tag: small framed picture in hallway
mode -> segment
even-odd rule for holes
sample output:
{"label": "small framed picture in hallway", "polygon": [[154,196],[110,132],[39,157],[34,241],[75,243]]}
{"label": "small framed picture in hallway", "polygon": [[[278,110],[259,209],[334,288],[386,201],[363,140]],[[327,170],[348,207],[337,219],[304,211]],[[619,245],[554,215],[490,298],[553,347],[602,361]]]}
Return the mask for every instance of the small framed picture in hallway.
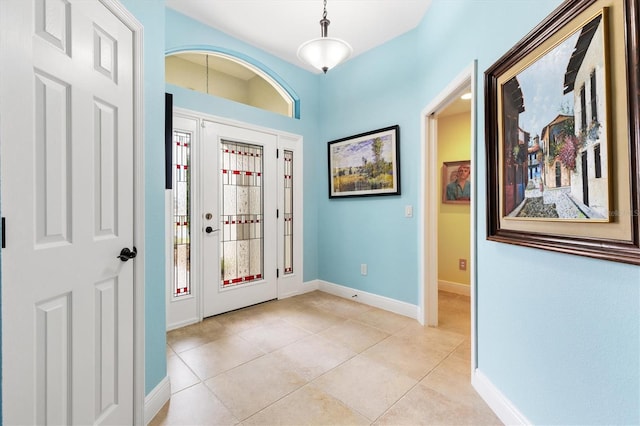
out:
{"label": "small framed picture in hallway", "polygon": [[638,13],[640,0],[567,0],[485,72],[485,138],[487,158],[487,190],[488,240],[504,242],[635,264],[640,264],[640,207],[638,157],[640,150],[640,77],[638,71]]}
{"label": "small framed picture in hallway", "polygon": [[464,161],[444,162],[442,168],[442,202],[446,204],[470,204],[471,194],[471,164],[469,159]]}

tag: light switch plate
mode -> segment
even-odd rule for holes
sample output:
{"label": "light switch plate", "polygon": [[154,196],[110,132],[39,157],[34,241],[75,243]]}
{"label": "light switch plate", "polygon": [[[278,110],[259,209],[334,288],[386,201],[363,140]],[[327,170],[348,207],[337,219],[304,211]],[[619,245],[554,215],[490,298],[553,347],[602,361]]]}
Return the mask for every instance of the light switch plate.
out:
{"label": "light switch plate", "polygon": [[413,217],[413,209],[412,205],[406,205],[405,208],[405,216],[406,218],[410,218]]}

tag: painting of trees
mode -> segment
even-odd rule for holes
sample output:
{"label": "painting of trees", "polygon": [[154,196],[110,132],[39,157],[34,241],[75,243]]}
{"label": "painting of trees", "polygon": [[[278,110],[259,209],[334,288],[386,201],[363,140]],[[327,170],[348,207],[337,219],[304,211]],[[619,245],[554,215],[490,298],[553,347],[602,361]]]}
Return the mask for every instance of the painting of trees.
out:
{"label": "painting of trees", "polygon": [[[371,195],[379,193],[395,193],[398,186],[397,163],[397,137],[394,130],[386,130],[375,134],[367,134],[355,139],[330,142],[329,148],[330,162],[330,190],[334,193],[357,195]],[[397,129],[395,125],[392,129]]]}

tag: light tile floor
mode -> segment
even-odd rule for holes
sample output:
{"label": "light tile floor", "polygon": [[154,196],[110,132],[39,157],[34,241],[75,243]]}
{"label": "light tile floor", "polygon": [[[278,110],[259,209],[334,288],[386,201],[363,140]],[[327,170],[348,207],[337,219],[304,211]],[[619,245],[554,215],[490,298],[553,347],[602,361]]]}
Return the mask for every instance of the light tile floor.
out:
{"label": "light tile floor", "polygon": [[201,323],[169,332],[167,354],[172,397],[153,420],[150,425],[463,425],[492,425],[501,423],[470,385],[470,318],[468,297],[440,292],[438,328],[421,327],[415,320],[321,292],[317,291],[287,299],[270,302],[207,319]]}

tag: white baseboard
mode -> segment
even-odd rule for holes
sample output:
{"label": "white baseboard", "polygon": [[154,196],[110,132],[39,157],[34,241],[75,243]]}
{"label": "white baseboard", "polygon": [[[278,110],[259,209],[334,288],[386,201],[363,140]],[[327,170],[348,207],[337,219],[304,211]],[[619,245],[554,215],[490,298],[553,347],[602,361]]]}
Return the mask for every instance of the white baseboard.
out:
{"label": "white baseboard", "polygon": [[299,294],[302,294],[317,290],[319,289],[319,286],[320,280],[315,279],[317,280],[306,281],[308,282],[303,282],[302,287]]}
{"label": "white baseboard", "polygon": [[415,305],[367,292],[320,280],[316,280],[318,283],[318,289],[324,292],[379,308],[414,319],[418,320],[419,307]]}
{"label": "white baseboard", "polygon": [[171,387],[169,377],[167,376],[145,397],[144,416],[144,424],[147,425],[154,418],[171,396]]}
{"label": "white baseboard", "polygon": [[176,329],[180,328],[200,322],[199,318],[194,317],[194,318],[189,319],[170,324],[167,325],[167,329],[166,330],[167,332]]}
{"label": "white baseboard", "polygon": [[294,292],[290,292],[283,294],[278,294],[278,295],[277,299],[280,300],[289,298],[297,295],[302,293],[299,291],[292,291]]}
{"label": "white baseboard", "polygon": [[469,285],[453,282],[442,280],[438,280],[438,289],[444,291],[461,295],[470,296],[470,287]]}
{"label": "white baseboard", "polygon": [[477,369],[472,373],[472,385],[487,404],[505,425],[530,425],[532,424],[517,408],[489,379],[483,372]]}

